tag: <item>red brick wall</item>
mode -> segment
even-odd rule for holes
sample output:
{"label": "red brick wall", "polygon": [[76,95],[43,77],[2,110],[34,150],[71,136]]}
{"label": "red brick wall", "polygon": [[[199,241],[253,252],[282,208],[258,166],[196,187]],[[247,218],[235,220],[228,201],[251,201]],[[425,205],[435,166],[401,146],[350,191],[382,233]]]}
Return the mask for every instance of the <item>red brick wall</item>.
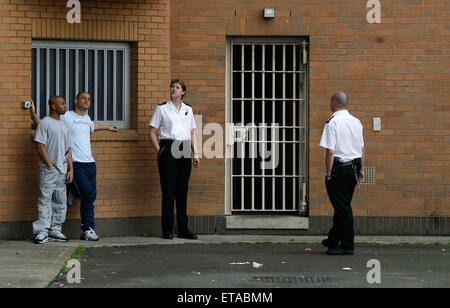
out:
{"label": "red brick wall", "polygon": [[[256,1],[219,0],[215,2],[174,0],[82,1],[82,23],[69,25],[65,20],[67,9],[63,0],[1,0],[0,8],[0,222],[31,220],[37,217],[36,202],[38,193],[36,153],[30,140],[29,113],[21,109],[20,102],[29,98],[31,90],[31,38],[132,41],[131,86],[131,130],[118,133],[98,132],[93,135],[93,148],[98,167],[98,194],[96,212],[97,218],[155,216],[160,215],[160,190],[155,155],[148,140],[148,122],[157,104],[167,99],[169,79],[177,77],[185,80],[188,87],[187,101],[192,102],[195,113],[201,112],[204,123],[225,123],[225,48],[227,35],[289,36],[309,36],[310,44],[309,117],[310,133],[309,190],[310,212],[312,216],[331,215],[332,211],[323,184],[323,152],[318,146],[324,123],[329,116],[328,99],[335,90],[345,90],[350,96],[349,110],[363,121],[367,153],[366,166],[376,167],[376,185],[364,185],[353,205],[355,216],[450,216],[449,197],[450,152],[449,148],[450,32],[450,3],[445,0],[382,0],[382,24],[368,24],[365,17],[367,13],[366,0],[343,0],[336,4],[326,4],[322,1]],[[192,171],[189,201],[189,215],[221,215],[224,211],[225,166],[223,160],[202,159],[200,168]],[[275,7],[276,19],[266,21],[262,17],[263,7]],[[382,129],[379,133],[372,130],[372,117],[382,117]],[[79,218],[78,208],[70,208],[67,218]]]}
{"label": "red brick wall", "polygon": [[[366,1],[356,0],[344,0],[327,5],[325,1],[218,1],[211,3],[175,0],[171,6],[171,67],[173,75],[186,80],[190,99],[196,111],[200,110],[208,122],[225,123],[225,56],[226,36],[310,36],[309,123],[310,127],[309,196],[311,216],[333,215],[325,190],[323,150],[318,147],[324,123],[330,115],[328,99],[337,89],[347,92],[350,99],[349,112],[360,118],[365,128],[366,166],[376,167],[376,185],[363,185],[353,205],[355,216],[450,216],[449,202],[450,154],[449,145],[450,77],[450,2],[442,0],[381,0],[381,24],[368,24]],[[203,168],[194,174],[192,181],[194,187],[206,178],[213,178],[216,190],[203,192],[211,199],[217,198],[215,204],[202,201],[204,208],[214,209],[219,213],[223,210],[224,162],[218,161],[203,161]],[[264,7],[275,7],[275,19],[265,21],[261,14]],[[382,130],[376,133],[372,130],[372,117],[382,117]]]}
{"label": "red brick wall", "polygon": [[[109,132],[95,132],[92,137],[92,144],[98,170],[98,196],[96,204],[96,218],[156,216],[160,213],[160,191],[154,152],[148,140],[148,122],[157,103],[167,99],[170,77],[169,65],[170,45],[169,27],[170,21],[169,10],[170,4],[169,0],[125,1],[81,1],[81,24],[69,24],[66,20],[66,1],[54,0],[2,0],[0,6],[0,54],[0,118],[1,122],[0,131],[0,222],[34,220],[37,216],[36,203],[38,195],[37,155],[30,138],[30,123],[28,110],[21,109],[20,101],[29,99],[31,92],[31,39],[119,40],[131,42],[131,129],[114,134]],[[67,218],[79,218],[79,207],[69,208]]]}

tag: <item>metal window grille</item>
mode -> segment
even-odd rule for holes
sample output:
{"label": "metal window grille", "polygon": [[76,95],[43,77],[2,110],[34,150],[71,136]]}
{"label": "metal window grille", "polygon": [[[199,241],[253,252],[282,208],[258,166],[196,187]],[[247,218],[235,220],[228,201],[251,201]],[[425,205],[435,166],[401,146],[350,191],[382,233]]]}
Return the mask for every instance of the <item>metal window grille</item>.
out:
{"label": "metal window grille", "polygon": [[[305,197],[307,167],[307,98],[307,75],[306,42],[302,39],[278,39],[232,38],[229,43],[229,103],[228,120],[236,126],[245,126],[247,130],[247,138],[233,145],[234,154],[230,166],[230,204],[232,212],[299,212]],[[255,144],[265,143],[269,149],[274,140],[274,132],[270,125],[277,122],[279,134],[278,143],[279,155],[278,166],[271,169],[260,169],[262,157],[255,154]],[[267,127],[267,133],[259,134],[256,130],[262,127]]]}
{"label": "metal window grille", "polygon": [[70,110],[73,110],[75,96],[82,91],[88,92],[91,96],[91,106],[88,112],[92,120],[105,124],[113,124],[122,129],[130,128],[129,76],[130,58],[130,47],[128,43],[116,42],[55,41],[45,40],[32,40],[32,98],[36,104],[37,113],[41,118],[49,114],[48,99],[55,94],[64,97]]}

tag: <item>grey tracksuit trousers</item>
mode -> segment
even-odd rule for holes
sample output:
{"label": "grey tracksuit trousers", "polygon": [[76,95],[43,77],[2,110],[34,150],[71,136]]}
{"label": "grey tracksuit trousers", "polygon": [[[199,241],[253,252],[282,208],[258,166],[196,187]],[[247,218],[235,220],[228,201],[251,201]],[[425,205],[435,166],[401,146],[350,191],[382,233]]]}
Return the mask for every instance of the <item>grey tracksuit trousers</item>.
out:
{"label": "grey tracksuit trousers", "polygon": [[47,232],[51,230],[56,231],[61,231],[62,223],[65,221],[67,209],[66,182],[66,174],[62,174],[55,167],[51,168],[40,169],[40,179],[39,183],[40,189],[40,195],[38,201],[38,219],[33,224],[33,234],[37,234],[42,231]]}

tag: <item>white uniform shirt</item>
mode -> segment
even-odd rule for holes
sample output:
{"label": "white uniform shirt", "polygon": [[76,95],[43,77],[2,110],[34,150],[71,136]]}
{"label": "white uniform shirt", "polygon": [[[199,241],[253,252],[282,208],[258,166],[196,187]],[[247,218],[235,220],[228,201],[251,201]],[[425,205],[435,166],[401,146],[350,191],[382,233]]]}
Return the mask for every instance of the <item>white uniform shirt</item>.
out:
{"label": "white uniform shirt", "polygon": [[95,162],[94,158],[93,158],[90,140],[90,136],[94,129],[94,124],[88,114],[81,116],[73,111],[68,111],[63,115],[61,116],[61,120],[68,124],[71,130],[71,134],[73,142],[72,153],[73,162],[88,163]]}
{"label": "white uniform shirt", "polygon": [[196,128],[193,112],[191,107],[183,102],[181,102],[181,107],[179,111],[175,108],[171,100],[167,102],[159,105],[156,108],[149,125],[158,129],[160,134],[159,139],[184,140],[191,140],[191,130]]}
{"label": "white uniform shirt", "polygon": [[364,147],[363,132],[363,127],[359,119],[353,116],[346,110],[341,110],[334,113],[333,114],[326,123],[323,132],[319,146],[334,151],[334,156],[340,158],[340,162],[345,162],[353,160],[353,159],[362,157],[362,148]]}

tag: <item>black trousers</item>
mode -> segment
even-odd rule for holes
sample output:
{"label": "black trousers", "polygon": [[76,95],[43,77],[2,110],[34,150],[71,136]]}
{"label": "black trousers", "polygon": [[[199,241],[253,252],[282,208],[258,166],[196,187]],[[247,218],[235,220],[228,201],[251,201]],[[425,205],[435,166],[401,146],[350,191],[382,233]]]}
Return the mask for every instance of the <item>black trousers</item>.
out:
{"label": "black trousers", "polygon": [[[162,205],[161,224],[163,235],[173,234],[174,230],[174,201],[176,201],[176,213],[178,234],[187,233],[188,229],[187,204],[187,197],[189,180],[192,167],[191,158],[187,157],[175,158],[172,154],[172,140],[160,140],[160,149],[158,153],[158,169],[160,176],[160,181],[162,192]],[[181,150],[189,150],[190,157],[190,142],[182,142],[179,148]]]}
{"label": "black trousers", "polygon": [[340,248],[352,250],[354,249],[354,238],[353,215],[351,205],[351,203],[355,187],[357,183],[355,173],[358,175],[361,167],[360,160],[356,160],[353,164],[342,166],[335,160],[333,164],[331,179],[325,181],[327,192],[331,203],[334,209],[333,225],[329,232],[328,237],[329,247],[335,248],[339,247]]}

